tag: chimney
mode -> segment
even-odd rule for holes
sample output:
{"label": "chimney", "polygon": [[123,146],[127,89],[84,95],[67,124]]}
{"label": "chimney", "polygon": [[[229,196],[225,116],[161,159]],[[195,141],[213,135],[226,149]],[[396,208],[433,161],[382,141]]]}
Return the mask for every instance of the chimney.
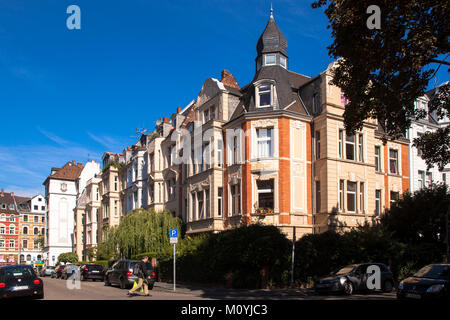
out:
{"label": "chimney", "polygon": [[1,192],[1,196],[4,196],[4,189],[2,187]]}
{"label": "chimney", "polygon": [[239,85],[232,74],[227,70],[223,70],[221,74],[221,81],[224,85],[238,89],[240,89],[240,87]]}
{"label": "chimney", "polygon": [[180,108],[182,107],[178,107],[177,109],[177,113],[180,114],[182,109]]}
{"label": "chimney", "polygon": [[164,123],[169,123],[169,118],[168,117],[164,117],[163,120]]}

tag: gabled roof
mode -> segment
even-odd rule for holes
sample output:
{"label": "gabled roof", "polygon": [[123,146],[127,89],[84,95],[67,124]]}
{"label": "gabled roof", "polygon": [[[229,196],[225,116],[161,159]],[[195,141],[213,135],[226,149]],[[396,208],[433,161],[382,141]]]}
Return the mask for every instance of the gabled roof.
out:
{"label": "gabled roof", "polygon": [[74,159],[72,162],[67,162],[62,168],[58,169],[55,173],[51,175],[45,180],[44,185],[48,179],[54,179],[71,180],[75,181],[80,175],[84,167],[82,163],[78,163],[77,165]]}

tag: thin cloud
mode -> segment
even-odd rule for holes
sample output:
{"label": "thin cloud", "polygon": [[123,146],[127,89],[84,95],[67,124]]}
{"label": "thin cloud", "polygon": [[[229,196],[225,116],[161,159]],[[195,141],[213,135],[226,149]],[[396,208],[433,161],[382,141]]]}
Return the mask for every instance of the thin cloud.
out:
{"label": "thin cloud", "polygon": [[125,144],[120,141],[117,139],[109,136],[105,136],[95,135],[89,132],[87,132],[88,136],[93,140],[107,149],[106,151],[110,151],[119,150],[123,149]]}
{"label": "thin cloud", "polygon": [[66,145],[70,144],[70,142],[57,136],[50,132],[44,130],[39,127],[37,127],[37,130],[49,139],[58,144],[62,146],[66,146]]}

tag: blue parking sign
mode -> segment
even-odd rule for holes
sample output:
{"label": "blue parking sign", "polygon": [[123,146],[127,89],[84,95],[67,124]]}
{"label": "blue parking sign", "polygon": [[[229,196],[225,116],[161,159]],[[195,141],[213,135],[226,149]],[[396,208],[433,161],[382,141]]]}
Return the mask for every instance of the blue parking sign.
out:
{"label": "blue parking sign", "polygon": [[178,229],[170,229],[170,238],[178,238]]}

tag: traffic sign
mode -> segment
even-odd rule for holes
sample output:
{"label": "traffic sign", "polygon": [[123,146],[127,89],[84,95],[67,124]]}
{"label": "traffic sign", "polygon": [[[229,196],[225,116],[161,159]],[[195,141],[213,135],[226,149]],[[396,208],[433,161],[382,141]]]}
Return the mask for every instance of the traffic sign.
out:
{"label": "traffic sign", "polygon": [[174,244],[178,243],[178,238],[175,238],[171,237],[170,240],[170,244]]}
{"label": "traffic sign", "polygon": [[178,238],[178,229],[170,229],[170,238]]}

